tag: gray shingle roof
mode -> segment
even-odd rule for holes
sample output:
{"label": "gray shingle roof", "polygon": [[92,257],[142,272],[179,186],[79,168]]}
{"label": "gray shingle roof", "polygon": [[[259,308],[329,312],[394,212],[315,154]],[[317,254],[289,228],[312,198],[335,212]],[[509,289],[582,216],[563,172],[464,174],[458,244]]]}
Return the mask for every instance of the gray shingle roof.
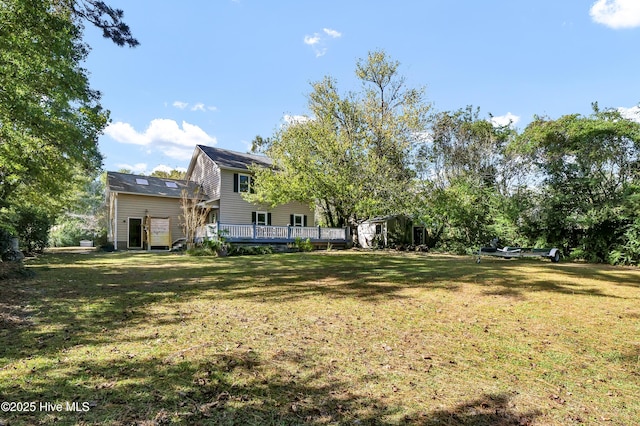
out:
{"label": "gray shingle roof", "polygon": [[[107,172],[107,186],[110,192],[120,192],[152,196],[158,196],[172,198],[181,198],[183,189],[189,189],[191,197],[197,192],[198,186],[192,182],[188,183],[183,180],[168,179],[148,176],[137,175],[115,172]],[[146,182],[146,185],[139,182]],[[175,186],[171,183],[175,183]]]}
{"label": "gray shingle roof", "polygon": [[266,156],[243,153],[217,148],[201,145],[197,146],[220,167],[223,168],[247,170],[250,165],[255,164],[261,166],[268,167],[272,167],[272,160]]}

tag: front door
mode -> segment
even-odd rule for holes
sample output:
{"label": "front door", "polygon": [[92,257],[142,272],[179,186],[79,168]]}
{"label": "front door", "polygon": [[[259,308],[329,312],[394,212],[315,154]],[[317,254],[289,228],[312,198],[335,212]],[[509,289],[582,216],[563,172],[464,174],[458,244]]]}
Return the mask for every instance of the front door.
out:
{"label": "front door", "polygon": [[133,249],[142,249],[142,235],[143,237],[142,228],[142,218],[129,218],[128,235],[128,248]]}
{"label": "front door", "polygon": [[424,239],[425,231],[424,227],[414,227],[413,230],[413,244],[418,245],[424,244]]}

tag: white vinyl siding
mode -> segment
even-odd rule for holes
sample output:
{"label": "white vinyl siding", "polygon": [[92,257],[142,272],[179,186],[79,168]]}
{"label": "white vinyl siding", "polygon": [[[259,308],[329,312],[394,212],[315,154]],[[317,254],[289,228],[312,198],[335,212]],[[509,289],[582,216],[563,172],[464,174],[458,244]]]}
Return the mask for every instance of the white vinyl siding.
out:
{"label": "white vinyl siding", "polygon": [[219,199],[221,194],[220,187],[220,169],[209,157],[200,151],[189,179],[190,181],[202,185],[203,190],[206,195],[208,200],[215,200]]}
{"label": "white vinyl siding", "polygon": [[[128,241],[128,218],[145,218],[147,215],[153,217],[170,217],[171,242],[184,236],[180,217],[182,213],[180,203],[180,199],[176,198],[159,197],[128,194],[117,194],[117,216],[114,214],[111,218],[112,222],[117,217],[118,224],[113,224],[110,238],[113,239],[113,226],[117,226],[118,249],[126,249]],[[115,201],[112,195],[111,200],[112,205],[111,209],[115,209]]]}
{"label": "white vinyl siding", "polygon": [[222,169],[220,172],[221,179],[220,196],[220,207],[218,219],[221,223],[230,224],[252,224],[252,212],[261,211],[265,211],[272,214],[272,226],[286,226],[290,221],[290,214],[296,214],[307,215],[308,219],[308,226],[314,226],[313,213],[308,205],[296,202],[289,203],[272,208],[266,205],[252,204],[244,200],[241,192],[234,192],[234,173],[238,173],[237,171]]}

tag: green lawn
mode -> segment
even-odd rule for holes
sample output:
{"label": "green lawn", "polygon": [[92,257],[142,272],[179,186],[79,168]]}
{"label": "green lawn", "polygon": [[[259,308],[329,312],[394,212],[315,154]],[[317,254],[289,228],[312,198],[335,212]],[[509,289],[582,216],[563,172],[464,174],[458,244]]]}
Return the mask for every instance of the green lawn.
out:
{"label": "green lawn", "polygon": [[[25,281],[0,281],[0,401],[30,403],[19,412],[0,412],[0,425],[43,424],[352,424],[497,425],[636,424],[640,416],[640,270],[533,260],[484,259],[477,265],[471,257],[347,251],[220,258],[196,258],[173,254],[137,253],[48,254],[27,263],[37,275]],[[66,403],[78,402],[78,412],[67,411]],[[39,403],[63,404],[60,412]]]}

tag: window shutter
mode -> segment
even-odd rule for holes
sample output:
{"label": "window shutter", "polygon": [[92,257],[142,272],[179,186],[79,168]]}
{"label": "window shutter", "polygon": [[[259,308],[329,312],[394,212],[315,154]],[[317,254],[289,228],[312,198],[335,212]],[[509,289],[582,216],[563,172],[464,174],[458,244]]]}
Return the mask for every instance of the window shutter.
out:
{"label": "window shutter", "polygon": [[271,227],[272,215],[271,213],[267,213],[267,225]]}
{"label": "window shutter", "polygon": [[307,215],[304,215],[303,218],[303,226],[306,227],[307,227]]}
{"label": "window shutter", "polygon": [[290,216],[290,220],[289,222],[290,226],[294,226],[295,225],[294,220],[294,216],[292,213]]}
{"label": "window shutter", "polygon": [[257,217],[256,212],[252,212],[252,224],[255,224],[257,219]]}
{"label": "window shutter", "polygon": [[235,192],[239,192],[239,177],[238,173],[234,173],[233,190]]}

